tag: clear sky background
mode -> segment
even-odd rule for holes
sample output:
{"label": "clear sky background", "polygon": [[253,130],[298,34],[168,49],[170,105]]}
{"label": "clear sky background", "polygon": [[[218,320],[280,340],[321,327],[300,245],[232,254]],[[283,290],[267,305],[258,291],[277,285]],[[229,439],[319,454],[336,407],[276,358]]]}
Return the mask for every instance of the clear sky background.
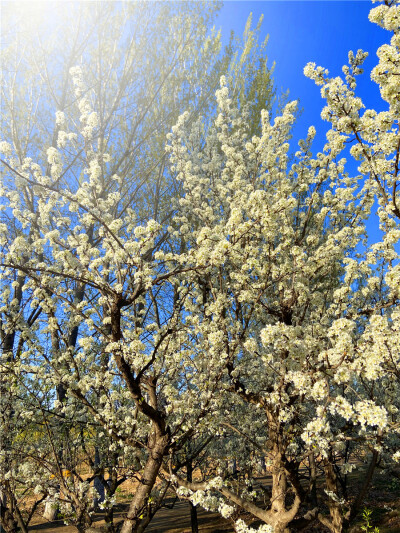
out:
{"label": "clear sky background", "polygon": [[221,27],[223,42],[228,42],[231,28],[241,36],[249,13],[253,13],[253,27],[263,13],[264,17],[261,33],[261,40],[269,34],[267,54],[270,65],[276,63],[274,75],[276,86],[284,90],[289,89],[291,99],[300,99],[300,105],[305,109],[297,127],[298,134],[304,135],[311,124],[326,131],[328,125],[320,120],[320,114],[323,104],[320,94],[320,88],[304,76],[303,69],[306,64],[311,61],[328,69],[331,75],[341,75],[341,66],[347,62],[349,49],[355,51],[360,48],[370,53],[365,63],[365,73],[359,80],[359,94],[367,107],[381,110],[386,107],[380,98],[378,86],[370,80],[370,72],[377,63],[376,51],[379,46],[388,41],[391,34],[368,21],[368,14],[373,5],[372,2],[351,0],[333,1],[306,1],[266,0],[231,1],[227,0],[224,4],[216,23],[217,27]]}
{"label": "clear sky background", "polygon": [[[324,102],[320,95],[320,88],[303,75],[303,67],[311,61],[328,69],[332,76],[342,75],[342,66],[347,63],[349,49],[355,52],[360,48],[370,53],[364,65],[364,73],[358,80],[357,95],[361,97],[366,107],[379,111],[387,109],[386,103],[381,100],[378,87],[370,78],[370,72],[377,63],[376,51],[378,47],[389,40],[391,34],[368,20],[368,13],[373,6],[372,2],[360,0],[322,1],[283,0],[229,1],[224,2],[215,26],[221,27],[223,43],[228,43],[231,28],[241,36],[249,13],[253,13],[253,26],[263,13],[264,17],[260,38],[261,42],[268,33],[267,55],[270,67],[275,62],[274,80],[277,88],[290,91],[290,99],[299,99],[303,112],[296,125],[294,132],[294,139],[305,137],[309,126],[314,125],[317,130],[314,151],[321,150],[325,142],[325,134],[330,125],[319,118]],[[372,217],[368,224],[368,230],[371,241],[375,241],[379,234],[376,217]],[[348,171],[352,174],[357,173],[357,165],[349,159]]]}

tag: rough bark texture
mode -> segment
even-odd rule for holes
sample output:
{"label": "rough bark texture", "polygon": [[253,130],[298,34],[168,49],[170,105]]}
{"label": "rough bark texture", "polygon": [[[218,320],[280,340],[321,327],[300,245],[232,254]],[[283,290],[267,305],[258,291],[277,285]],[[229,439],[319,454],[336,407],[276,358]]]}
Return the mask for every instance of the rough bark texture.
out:
{"label": "rough bark texture", "polygon": [[276,458],[273,465],[272,476],[272,502],[271,509],[273,516],[276,516],[276,522],[274,525],[274,533],[289,533],[289,529],[287,527],[287,523],[281,522],[280,518],[286,511],[286,503],[287,481],[286,474],[282,466],[282,459],[281,455],[278,451],[275,456]]}
{"label": "rough bark texture", "polygon": [[169,443],[168,435],[159,435],[155,440],[154,446],[151,449],[145,466],[140,484],[136,491],[121,529],[121,533],[138,533],[141,529],[141,525],[148,517],[148,512],[147,505],[149,496],[154,485],[161,466],[165,451]]}
{"label": "rough bark texture", "polygon": [[[340,507],[336,502],[331,499],[329,501],[330,523],[325,523],[329,528],[332,533],[342,533],[343,527],[343,516],[341,512]],[[337,494],[337,482],[336,475],[333,468],[332,463],[332,458],[326,461],[324,468],[326,477],[326,482],[327,490],[332,493]]]}

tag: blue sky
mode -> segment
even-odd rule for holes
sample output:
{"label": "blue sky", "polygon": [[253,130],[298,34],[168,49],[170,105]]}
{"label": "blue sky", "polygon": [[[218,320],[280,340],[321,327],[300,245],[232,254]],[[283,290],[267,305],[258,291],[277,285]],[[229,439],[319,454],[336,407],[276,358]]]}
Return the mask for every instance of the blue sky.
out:
{"label": "blue sky", "polygon": [[[231,29],[241,36],[249,13],[253,13],[253,24],[257,22],[260,16],[265,15],[260,37],[269,36],[267,54],[270,64],[276,63],[274,77],[276,86],[284,90],[289,89],[291,99],[299,99],[303,112],[296,126],[294,133],[294,139],[305,137],[309,125],[313,125],[318,129],[314,150],[321,150],[325,142],[325,133],[330,126],[319,118],[324,102],[320,95],[320,88],[304,76],[303,68],[310,61],[327,68],[332,76],[342,75],[341,66],[346,64],[349,50],[356,51],[360,48],[370,53],[366,61],[364,74],[360,77],[357,93],[363,100],[365,105],[378,111],[386,109],[385,103],[381,100],[378,87],[370,78],[370,72],[377,63],[376,51],[378,47],[390,39],[390,34],[368,20],[368,14],[373,5],[372,2],[356,0],[328,1],[275,0],[243,1],[226,1],[217,19],[216,26],[221,28],[223,42],[227,43]],[[368,225],[368,231],[373,242],[378,236],[377,219],[373,216]],[[349,160],[348,170],[352,173],[357,173],[357,165]]]}
{"label": "blue sky", "polygon": [[328,125],[319,119],[323,101],[320,97],[320,89],[310,80],[303,75],[303,69],[309,60],[328,69],[332,75],[341,75],[341,66],[347,62],[348,51],[361,48],[370,53],[365,65],[365,73],[360,80],[359,93],[367,107],[383,109],[383,104],[380,98],[378,86],[370,80],[370,71],[377,64],[376,51],[379,46],[388,40],[391,34],[368,21],[368,14],[372,6],[372,2],[347,0],[337,1],[292,1],[280,0],[262,1],[225,1],[216,23],[216,27],[221,27],[223,41],[228,42],[230,29],[234,30],[236,34],[242,34],[248,15],[252,11],[254,24],[264,15],[261,36],[269,35],[267,53],[270,65],[276,63],[274,77],[277,88],[290,89],[290,98],[299,99],[304,111],[298,125],[298,135],[302,135],[311,124],[326,131]]}
{"label": "blue sky", "polygon": [[292,1],[280,0],[262,1],[226,1],[217,19],[216,27],[221,27],[223,42],[228,42],[230,29],[241,35],[249,13],[253,13],[254,25],[261,15],[265,15],[260,37],[269,36],[267,53],[270,65],[276,63],[274,77],[277,88],[289,89],[291,98],[295,99],[299,98],[304,111],[298,125],[300,130],[307,131],[308,126],[312,124],[326,131],[327,127],[319,118],[323,103],[320,97],[320,89],[303,75],[303,68],[310,61],[329,69],[331,75],[340,75],[342,66],[347,62],[348,51],[361,48],[370,53],[365,65],[365,73],[360,80],[359,93],[366,105],[375,109],[384,109],[383,104],[380,98],[378,86],[370,80],[370,72],[377,62],[376,51],[381,44],[388,41],[389,33],[368,21],[368,14],[372,6],[372,2],[347,0],[337,1]]}

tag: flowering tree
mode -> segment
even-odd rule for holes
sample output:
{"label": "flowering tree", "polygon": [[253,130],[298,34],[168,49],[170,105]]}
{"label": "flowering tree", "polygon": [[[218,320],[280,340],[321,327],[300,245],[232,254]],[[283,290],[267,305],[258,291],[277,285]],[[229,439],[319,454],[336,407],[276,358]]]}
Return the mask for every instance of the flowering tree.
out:
{"label": "flowering tree", "polygon": [[[228,71],[238,102],[257,87],[258,105],[272,105],[272,80],[263,57],[256,77],[250,67],[260,58],[254,31],[247,25],[241,55],[234,43],[224,56],[219,55],[219,36],[205,37],[216,7],[202,3],[174,4],[103,3],[93,10],[80,2],[54,20],[54,30],[36,34],[17,6],[4,11],[3,98],[3,161],[1,246],[2,279],[1,334],[2,349],[1,420],[3,439],[0,470],[2,525],[6,531],[27,530],[31,516],[45,497],[48,501],[47,518],[58,508],[82,532],[90,526],[97,501],[104,507],[109,530],[114,530],[113,509],[116,488],[128,478],[138,484],[122,531],[143,531],[157,510],[170,483],[166,478],[156,486],[162,460],[174,450],[181,450],[196,428],[201,435],[212,398],[205,397],[199,410],[197,392],[187,384],[194,372],[191,344],[182,325],[185,296],[180,297],[177,274],[188,269],[174,259],[182,243],[167,231],[172,214],[171,197],[179,193],[179,185],[166,167],[165,135],[184,108],[194,117],[207,110],[221,71]],[[160,249],[172,253],[175,263],[171,270],[157,253]],[[24,511],[23,499],[34,491],[38,496],[28,514]],[[40,5],[34,5],[31,17],[40,29]]]}
{"label": "flowering tree", "polygon": [[[399,457],[399,243],[399,141],[400,5],[388,1],[371,10],[370,18],[393,33],[391,43],[378,49],[379,62],[373,73],[388,109],[380,113],[365,109],[356,94],[356,76],[361,73],[365,53],[350,54],[343,80],[310,63],[305,72],[319,84],[326,102],[322,116],[332,123],[323,152],[313,156],[311,149],[316,132],[312,126],[296,153],[290,158],[290,136],[297,105],[289,102],[275,119],[264,110],[258,123],[257,83],[241,79],[240,63],[224,60],[228,75],[221,78],[214,116],[212,103],[204,118],[193,112],[199,94],[187,99],[185,82],[182,100],[189,108],[171,129],[165,155],[163,131],[167,131],[167,118],[154,126],[162,87],[155,89],[149,120],[124,128],[126,117],[136,119],[143,86],[129,77],[116,104],[96,91],[96,77],[70,64],[69,103],[57,112],[53,141],[41,145],[38,125],[27,130],[32,136],[19,135],[16,118],[0,147],[4,155],[4,222],[1,227],[2,305],[2,429],[8,432],[1,459],[3,527],[28,529],[18,504],[18,487],[22,479],[42,499],[51,493],[81,532],[92,523],[93,501],[103,486],[109,530],[116,529],[112,516],[115,488],[128,477],[138,482],[121,532],[144,531],[171,486],[181,495],[232,520],[238,533],[254,531],[239,515],[244,510],[262,523],[258,531],[284,533],[317,520],[333,533],[342,533],[356,516],[378,464],[388,470]],[[273,473],[270,491],[249,478],[247,486],[235,481],[225,462],[230,458],[250,474],[262,455]],[[365,224],[377,197],[382,240],[367,247]],[[199,482],[191,480],[189,465],[196,453],[209,454],[212,473]],[[358,176],[346,173],[345,146],[352,141],[351,155],[360,161]],[[353,488],[348,472],[360,468],[359,485]],[[138,92],[131,101],[124,91],[136,87]],[[82,462],[90,465],[90,476],[82,476]],[[161,101],[163,111],[176,102]],[[125,115],[125,101],[133,105]]]}
{"label": "flowering tree", "polygon": [[[273,121],[263,112],[261,136],[251,136],[246,123],[246,106],[238,110],[232,103],[224,78],[217,94],[218,115],[210,131],[203,133],[201,121],[188,128],[184,115],[170,137],[171,160],[185,191],[176,220],[176,233],[184,236],[187,248],[185,263],[204,266],[203,274],[186,274],[181,282],[191,294],[187,320],[196,340],[194,353],[204,354],[220,380],[219,399],[214,417],[216,428],[227,427],[270,462],[272,473],[272,491],[267,509],[253,502],[257,492],[238,492],[221,464],[222,476],[197,484],[174,476],[182,495],[231,517],[238,506],[266,524],[259,530],[283,532],[316,518],[333,533],[341,533],[356,516],[378,463],[386,467],[399,458],[399,285],[399,211],[398,188],[400,142],[399,131],[400,8],[397,2],[387,2],[371,10],[370,19],[393,33],[391,42],[378,50],[379,62],[371,76],[379,83],[387,111],[362,110],[364,106],[354,91],[366,53],[349,54],[349,65],[343,68],[345,79],[328,77],[328,71],[309,63],[304,72],[319,85],[326,104],[321,116],[332,123],[323,152],[312,158],[310,150],[315,131],[312,127],[290,166],[288,161],[289,137],[294,105],[287,105],[282,115]],[[377,197],[382,241],[366,246],[364,223]],[[345,142],[352,142],[351,155],[360,161],[359,175],[351,177],[345,172]],[[362,469],[361,484],[351,489],[355,497],[350,499],[348,472],[359,467],[360,460],[367,465]],[[324,487],[325,498],[316,493],[317,476]],[[249,531],[243,520],[236,521],[236,531]],[[306,477],[308,487],[300,482]]]}

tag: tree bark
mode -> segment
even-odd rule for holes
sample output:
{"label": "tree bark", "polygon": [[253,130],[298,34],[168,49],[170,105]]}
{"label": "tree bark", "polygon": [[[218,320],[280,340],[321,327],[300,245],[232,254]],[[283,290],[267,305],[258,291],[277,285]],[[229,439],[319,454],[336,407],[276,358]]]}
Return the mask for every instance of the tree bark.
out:
{"label": "tree bark", "polygon": [[[333,533],[342,533],[343,527],[343,522],[344,518],[341,512],[340,507],[337,502],[334,501],[330,498],[328,503],[330,515],[330,525],[326,523],[331,531]],[[334,493],[332,494],[337,495],[337,478],[332,464],[333,460],[331,455],[325,463],[324,467],[326,478],[326,484],[328,491]]]}
{"label": "tree bark", "polygon": [[317,476],[317,471],[315,457],[314,453],[310,453],[309,457],[310,475],[310,499],[311,503],[314,508],[318,506],[317,493],[317,488],[316,484]]}
{"label": "tree bark", "polygon": [[136,533],[145,530],[140,527],[145,522],[149,522],[148,498],[154,485],[158,475],[166,449],[169,443],[169,436],[167,434],[156,437],[154,445],[151,449],[143,473],[142,478],[131,503],[126,518],[123,523],[120,533]]}
{"label": "tree bark", "polygon": [[[104,485],[101,480],[99,476],[94,477],[94,487],[98,495],[99,496],[94,498],[94,508],[97,509],[100,503],[104,502],[105,496],[105,490]],[[95,469],[100,466],[100,455],[98,447],[96,446],[95,450],[94,465]]]}
{"label": "tree bark", "polygon": [[[197,509],[195,505],[190,501],[189,502],[190,506],[191,526],[192,533],[198,533],[198,524]],[[193,467],[193,463],[191,458],[189,458],[187,462],[187,480],[188,482],[192,482]]]}
{"label": "tree bark", "polygon": [[272,471],[272,491],[271,508],[272,512],[276,517],[276,522],[274,525],[274,533],[290,533],[286,523],[281,523],[279,519],[286,511],[286,501],[287,483],[286,474],[283,468],[281,453],[277,451],[275,455]]}

